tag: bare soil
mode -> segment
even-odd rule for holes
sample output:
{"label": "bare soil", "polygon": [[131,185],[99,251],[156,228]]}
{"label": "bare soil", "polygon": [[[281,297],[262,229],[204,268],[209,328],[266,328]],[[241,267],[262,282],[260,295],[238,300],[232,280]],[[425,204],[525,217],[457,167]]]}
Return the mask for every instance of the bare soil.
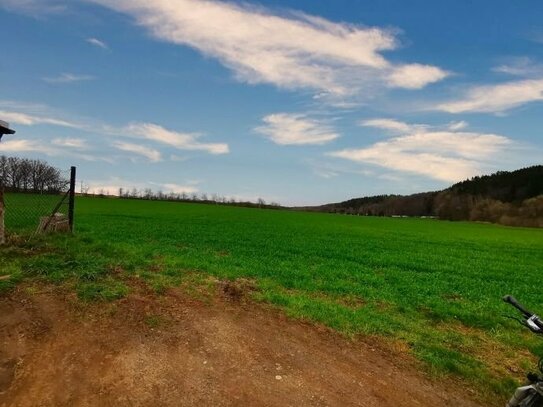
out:
{"label": "bare soil", "polygon": [[232,287],[218,285],[218,293],[200,301],[180,289],[171,290],[160,297],[142,290],[114,303],[84,304],[60,289],[47,286],[24,286],[0,298],[0,406],[290,406],[480,406],[468,390],[448,380],[441,383],[420,373],[415,361],[375,339],[348,339],[323,327],[290,319],[275,309],[246,300]]}

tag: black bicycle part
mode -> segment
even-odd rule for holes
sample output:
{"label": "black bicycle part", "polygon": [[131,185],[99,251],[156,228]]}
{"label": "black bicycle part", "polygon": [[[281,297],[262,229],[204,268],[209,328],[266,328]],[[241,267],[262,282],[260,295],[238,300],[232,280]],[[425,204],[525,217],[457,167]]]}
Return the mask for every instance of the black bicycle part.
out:
{"label": "black bicycle part", "polygon": [[526,400],[526,403],[521,403],[521,406],[526,407],[543,407],[543,398],[540,394],[536,393],[536,394],[531,395],[529,400]]}
{"label": "black bicycle part", "polygon": [[529,318],[534,314],[528,310],[521,305],[513,296],[509,295],[503,297],[503,301],[510,304],[519,310],[526,318]]}

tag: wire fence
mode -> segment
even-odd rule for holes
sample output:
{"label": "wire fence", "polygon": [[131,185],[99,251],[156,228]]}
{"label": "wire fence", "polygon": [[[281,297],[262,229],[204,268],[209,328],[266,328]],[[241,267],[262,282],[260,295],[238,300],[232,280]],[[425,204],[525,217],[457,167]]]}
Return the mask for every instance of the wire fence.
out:
{"label": "wire fence", "polygon": [[54,188],[37,188],[33,185],[15,188],[5,178],[0,178],[0,189],[3,189],[4,213],[4,223],[5,235],[33,236],[37,233],[53,231],[71,231],[73,226],[73,205],[75,193],[75,167],[70,170],[57,170]]}

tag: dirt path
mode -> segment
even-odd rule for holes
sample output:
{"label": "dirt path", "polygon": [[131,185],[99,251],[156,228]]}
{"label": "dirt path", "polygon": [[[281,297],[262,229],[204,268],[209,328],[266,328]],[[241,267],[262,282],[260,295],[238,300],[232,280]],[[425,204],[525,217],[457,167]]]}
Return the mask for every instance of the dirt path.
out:
{"label": "dirt path", "polygon": [[274,310],[258,305],[234,301],[218,296],[206,302],[197,301],[177,290],[158,298],[144,295],[133,295],[114,304],[83,306],[72,297],[46,288],[25,287],[6,297],[0,298],[0,406],[298,406],[480,406],[466,397],[466,392],[449,383],[435,383],[416,371],[410,361],[395,359],[379,348],[360,341],[350,341],[326,329],[290,320]]}

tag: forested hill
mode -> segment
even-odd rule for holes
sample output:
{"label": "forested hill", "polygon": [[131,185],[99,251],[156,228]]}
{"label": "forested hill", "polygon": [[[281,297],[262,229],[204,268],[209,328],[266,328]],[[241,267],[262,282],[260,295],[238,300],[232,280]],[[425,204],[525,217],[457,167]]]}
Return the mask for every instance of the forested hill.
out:
{"label": "forested hill", "polygon": [[479,176],[473,178],[456,184],[450,187],[449,190],[464,194],[483,196],[487,198],[499,200],[503,202],[516,202],[535,197],[543,194],[543,165],[538,165],[510,172],[505,171],[501,171],[491,175]]}
{"label": "forested hill", "polygon": [[543,227],[543,165],[538,165],[510,172],[501,171],[491,175],[477,176],[465,181],[453,185],[443,191],[420,193],[406,196],[396,195],[384,195],[352,199],[344,202],[328,204],[316,207],[306,207],[300,209],[326,212],[380,216],[432,216],[452,220],[468,220],[487,221],[509,225],[532,226]]}

